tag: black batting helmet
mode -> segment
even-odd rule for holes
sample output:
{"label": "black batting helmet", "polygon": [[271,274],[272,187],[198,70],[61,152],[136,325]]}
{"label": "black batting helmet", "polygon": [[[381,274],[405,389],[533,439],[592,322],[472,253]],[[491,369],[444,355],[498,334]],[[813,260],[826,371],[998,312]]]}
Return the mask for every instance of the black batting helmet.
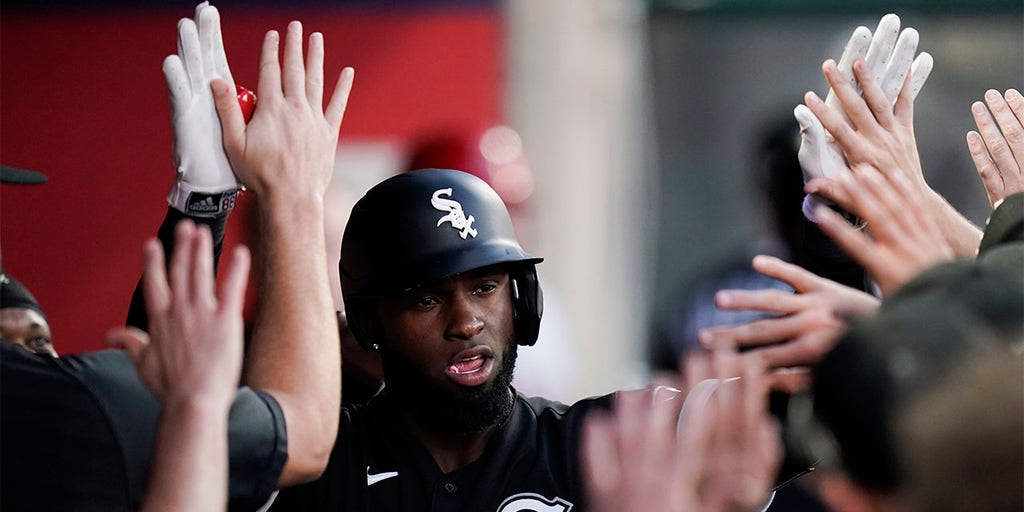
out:
{"label": "black batting helmet", "polygon": [[525,252],[518,243],[508,211],[497,193],[480,178],[461,171],[445,169],[421,169],[396,175],[372,187],[353,207],[343,236],[339,266],[342,292],[350,326],[357,340],[365,347],[372,346],[375,332],[366,304],[367,300],[397,294],[468,271],[497,264],[509,264],[515,310],[515,327],[518,344],[534,345],[538,333],[543,304],[535,267],[542,259]]}

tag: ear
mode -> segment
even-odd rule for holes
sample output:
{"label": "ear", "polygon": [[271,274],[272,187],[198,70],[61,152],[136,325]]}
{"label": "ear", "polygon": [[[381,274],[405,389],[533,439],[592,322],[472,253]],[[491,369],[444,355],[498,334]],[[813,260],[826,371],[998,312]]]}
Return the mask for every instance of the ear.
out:
{"label": "ear", "polygon": [[[361,347],[367,350],[374,350],[374,344],[378,347],[382,346],[383,332],[383,322],[372,303],[362,300],[353,300],[346,304],[344,313],[339,313],[339,321],[343,315],[347,320],[347,326]],[[344,328],[339,324],[340,329]]]}

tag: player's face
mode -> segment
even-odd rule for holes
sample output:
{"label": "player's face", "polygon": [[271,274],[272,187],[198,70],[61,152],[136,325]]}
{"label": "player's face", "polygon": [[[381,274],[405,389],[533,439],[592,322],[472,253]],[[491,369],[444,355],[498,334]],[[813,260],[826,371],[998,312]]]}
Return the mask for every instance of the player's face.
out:
{"label": "player's face", "polygon": [[52,344],[51,333],[47,320],[36,311],[24,308],[2,308],[0,312],[0,339],[20,345],[33,352],[43,354],[48,354],[57,358],[57,354]]}
{"label": "player's face", "polygon": [[504,269],[492,267],[473,271],[449,278],[436,285],[415,290],[385,303],[383,308],[389,349],[403,353],[409,359],[419,364],[427,374],[447,388],[455,390],[479,387],[491,382],[501,367],[504,352],[513,335],[513,310],[510,279]]}
{"label": "player's face", "polygon": [[418,289],[383,304],[384,326],[383,349],[386,389],[408,405],[409,410],[437,428],[455,432],[470,433],[485,428],[511,411],[512,395],[509,387],[517,354],[514,339],[512,294],[510,278],[503,268],[488,268],[465,273],[445,280],[437,285]]}

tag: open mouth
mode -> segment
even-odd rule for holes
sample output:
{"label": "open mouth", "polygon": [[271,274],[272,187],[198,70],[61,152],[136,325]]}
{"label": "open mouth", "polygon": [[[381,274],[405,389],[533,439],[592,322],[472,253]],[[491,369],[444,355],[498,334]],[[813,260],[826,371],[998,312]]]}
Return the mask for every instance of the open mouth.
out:
{"label": "open mouth", "polygon": [[446,373],[451,380],[458,384],[465,386],[477,386],[487,381],[494,372],[494,359],[486,348],[482,347],[464,351],[456,356],[447,368]]}

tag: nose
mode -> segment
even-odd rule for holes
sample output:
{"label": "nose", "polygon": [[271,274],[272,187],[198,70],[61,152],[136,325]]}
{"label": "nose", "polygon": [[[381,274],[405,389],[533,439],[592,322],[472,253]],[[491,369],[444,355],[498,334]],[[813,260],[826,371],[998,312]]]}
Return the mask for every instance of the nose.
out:
{"label": "nose", "polygon": [[449,302],[450,309],[447,336],[453,338],[463,340],[470,339],[483,331],[485,324],[478,313],[477,309],[469,298],[465,297],[455,297]]}

